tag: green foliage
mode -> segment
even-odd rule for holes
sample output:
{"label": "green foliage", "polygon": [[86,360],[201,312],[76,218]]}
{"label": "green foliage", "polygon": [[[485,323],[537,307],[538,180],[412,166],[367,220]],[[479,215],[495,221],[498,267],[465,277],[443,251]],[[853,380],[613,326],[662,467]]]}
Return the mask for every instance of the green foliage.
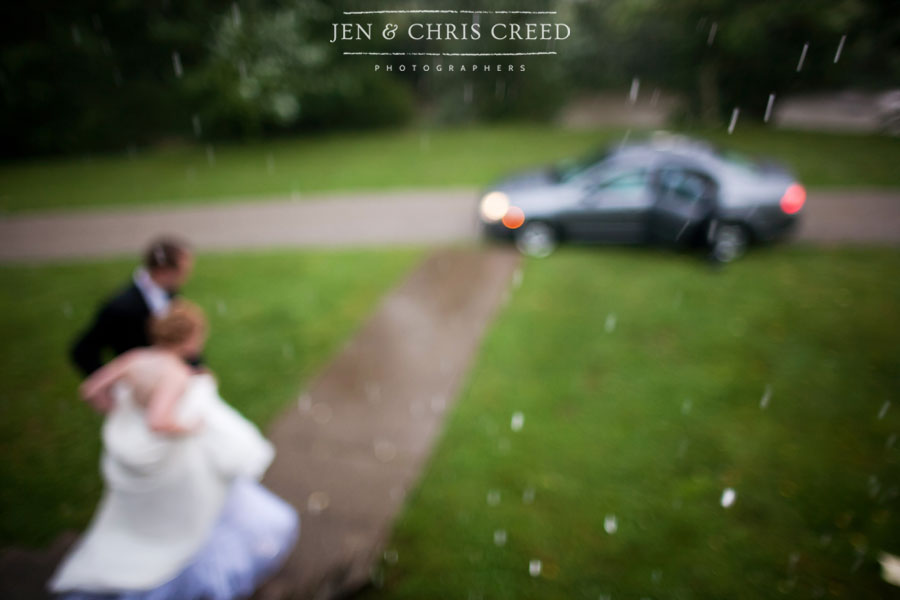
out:
{"label": "green foliage", "polygon": [[[617,0],[601,3],[579,3],[574,8],[577,36],[566,59],[575,82],[590,86],[616,85],[624,88],[633,76],[682,93],[687,97],[689,114],[715,122],[739,105],[744,113],[763,113],[769,93],[783,94],[805,90],[857,85],[873,85],[880,89],[900,76],[900,9],[897,4],[847,0],[822,4],[765,0],[742,0],[734,3],[721,0]],[[841,59],[836,65],[833,60],[842,34],[847,36]],[[801,72],[795,71],[804,45],[810,46]]]}
{"label": "green foliage", "polygon": [[316,128],[368,127],[399,124],[410,119],[413,111],[412,96],[403,82],[391,78],[375,77],[361,63],[343,60],[326,35],[330,24],[338,12],[320,0],[296,0],[275,8],[261,8],[240,12],[233,9],[216,19],[209,54],[198,78],[190,84],[198,97],[198,116],[209,134],[223,136]]}
{"label": "green foliage", "polygon": [[[412,492],[387,546],[399,559],[380,566],[384,587],[363,596],[370,599],[435,598],[568,599],[575,598],[737,599],[841,597],[859,599],[895,598],[896,590],[880,579],[879,551],[900,553],[900,520],[895,509],[900,488],[900,449],[895,350],[899,332],[900,283],[894,275],[900,265],[896,249],[824,249],[797,247],[761,250],[719,272],[691,257],[654,251],[573,249],[525,264],[523,282],[491,329],[419,486]],[[733,506],[724,509],[719,501],[726,487],[737,491]],[[514,412],[522,412],[525,426],[518,433],[509,429]],[[529,577],[529,561],[541,560],[541,576]],[[504,546],[493,543],[496,530],[507,532]],[[617,529],[607,534],[607,515],[615,516]],[[485,501],[492,490],[500,496],[495,507]]]}
{"label": "green foliage", "polygon": [[[128,279],[132,262],[117,261],[49,266],[5,266],[0,269],[0,333],[5,342],[0,350],[0,455],[0,544],[44,545],[65,529],[83,529],[93,511],[101,490],[99,467],[99,418],[77,396],[78,379],[66,356],[74,336],[87,324],[99,302]],[[218,378],[223,397],[256,423],[265,427],[284,407],[294,401],[304,385],[370,313],[377,300],[420,256],[416,251],[357,251],[349,252],[281,252],[200,255],[195,276],[184,292],[206,309],[211,322],[211,336],[205,355]]]}

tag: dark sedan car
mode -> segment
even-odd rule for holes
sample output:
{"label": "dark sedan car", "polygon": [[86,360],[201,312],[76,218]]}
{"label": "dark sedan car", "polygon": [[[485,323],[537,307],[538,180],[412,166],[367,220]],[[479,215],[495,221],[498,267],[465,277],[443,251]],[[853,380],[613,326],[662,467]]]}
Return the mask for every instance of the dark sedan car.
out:
{"label": "dark sedan car", "polygon": [[751,243],[769,242],[787,235],[796,225],[807,193],[789,172],[779,166],[717,151],[707,144],[674,136],[657,136],[650,142],[619,147],[571,163],[514,176],[493,185],[479,201],[478,213],[486,236],[514,240],[523,253],[540,257],[550,254],[559,242],[627,244],[655,243],[706,246],[714,259],[726,263],[742,255]]}

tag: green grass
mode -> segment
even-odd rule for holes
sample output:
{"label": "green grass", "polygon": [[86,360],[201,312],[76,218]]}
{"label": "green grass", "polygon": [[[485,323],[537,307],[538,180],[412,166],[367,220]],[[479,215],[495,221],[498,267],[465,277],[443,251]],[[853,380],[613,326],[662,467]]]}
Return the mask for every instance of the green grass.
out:
{"label": "green grass", "polygon": [[[0,544],[43,545],[64,529],[83,529],[99,498],[101,484],[99,470],[99,419],[77,396],[78,378],[66,359],[69,345],[78,331],[86,325],[100,300],[127,280],[133,265],[127,261],[49,266],[3,266],[0,273],[0,449]],[[208,364],[218,375],[223,397],[259,425],[266,425],[287,404],[292,402],[305,384],[372,311],[381,295],[412,267],[420,252],[409,250],[386,251],[292,252],[201,255],[185,295],[208,309],[212,333],[206,352]]]}
{"label": "green grass", "polygon": [[[897,351],[900,334],[900,253],[891,249],[821,249],[793,247],[759,251],[717,273],[690,257],[649,251],[566,250],[546,260],[526,262],[523,283],[492,327],[421,482],[411,494],[388,547],[391,558],[376,574],[383,587],[365,598],[612,599],[665,598],[752,599],[782,597],[897,598],[900,591],[881,581],[876,557],[882,549],[900,555],[900,414]],[[733,506],[723,509],[719,500],[727,487],[738,493]],[[518,410],[524,415],[524,429],[511,432],[511,416]],[[606,515],[616,516],[618,529],[612,536],[603,530]],[[529,560],[542,560],[541,576],[529,576]],[[493,544],[495,530],[507,531],[505,547]],[[491,490],[501,494],[498,506],[485,502]],[[764,410],[760,400],[770,385],[771,400]],[[535,490],[532,503],[522,501],[528,488]]]}
{"label": "green grass", "polygon": [[[209,162],[205,146],[189,146],[140,152],[133,159],[123,155],[12,162],[0,165],[0,211],[17,212],[61,208],[212,202],[238,198],[258,199],[274,195],[310,194],[346,190],[485,185],[512,170],[553,162],[623,138],[624,129],[575,131],[546,126],[497,126],[460,129],[407,130],[325,135],[242,145],[221,145],[214,147],[214,164]],[[720,130],[696,133],[738,150],[769,155],[793,166],[803,182],[813,186],[900,186],[900,140],[881,136],[805,133],[741,127],[731,136]]]}

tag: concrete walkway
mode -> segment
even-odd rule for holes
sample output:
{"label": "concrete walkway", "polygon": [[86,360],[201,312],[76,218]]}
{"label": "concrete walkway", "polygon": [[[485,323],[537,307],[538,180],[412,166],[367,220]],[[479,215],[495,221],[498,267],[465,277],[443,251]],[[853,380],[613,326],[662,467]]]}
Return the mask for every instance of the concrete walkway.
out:
{"label": "concrete walkway", "polygon": [[[270,247],[304,247],[447,243],[473,240],[477,234],[475,217],[476,189],[428,190],[310,197],[295,201],[284,199],[134,210],[101,209],[86,211],[0,217],[0,261],[62,260],[120,254],[134,257],[154,234],[165,232],[183,235],[202,250],[240,249]],[[826,243],[870,243],[900,245],[900,192],[893,190],[847,190],[811,191],[798,239]]]}
{"label": "concrete walkway", "polygon": [[484,250],[440,250],[428,257],[402,285],[387,296],[370,320],[298,400],[277,420],[270,433],[279,453],[264,483],[301,510],[301,541],[285,569],[258,595],[263,598],[332,598],[356,590],[369,582],[370,569],[379,556],[408,490],[416,481],[476,351],[485,328],[504,297],[519,261],[518,255],[509,249]]}

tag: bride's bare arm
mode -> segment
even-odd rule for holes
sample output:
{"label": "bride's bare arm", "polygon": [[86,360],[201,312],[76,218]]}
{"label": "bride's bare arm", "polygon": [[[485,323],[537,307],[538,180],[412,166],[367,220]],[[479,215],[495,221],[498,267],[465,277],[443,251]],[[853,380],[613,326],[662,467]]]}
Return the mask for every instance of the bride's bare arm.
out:
{"label": "bride's bare arm", "polygon": [[139,351],[130,351],[116,358],[96,371],[81,384],[79,391],[82,398],[87,401],[97,410],[103,413],[108,412],[112,404],[110,389],[113,384],[120,379],[138,355]]}

